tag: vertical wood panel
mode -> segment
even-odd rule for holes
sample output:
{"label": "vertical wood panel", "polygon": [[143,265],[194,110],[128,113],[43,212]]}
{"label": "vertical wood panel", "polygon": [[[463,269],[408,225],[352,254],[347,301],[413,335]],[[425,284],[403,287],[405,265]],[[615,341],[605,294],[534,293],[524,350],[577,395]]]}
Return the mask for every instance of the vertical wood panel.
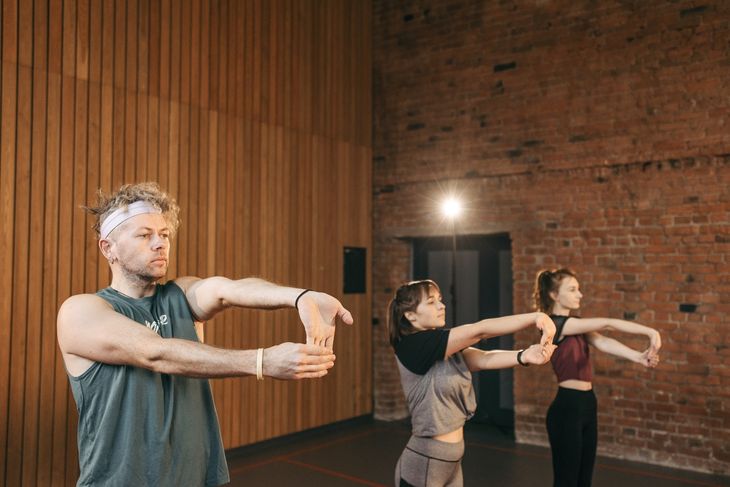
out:
{"label": "vertical wood panel", "polygon": [[[46,25],[47,17],[46,2],[36,1],[33,5],[34,10],[33,21],[33,65],[39,68],[31,72],[32,80],[31,157],[30,203],[29,256],[28,276],[38,276],[34,279],[28,279],[28,294],[31,298],[42,295],[43,284],[44,204],[46,128],[46,85],[47,79],[46,46],[47,32]],[[25,378],[25,394],[27,405],[24,412],[23,461],[23,481],[30,485],[35,484],[38,467],[39,437],[43,437],[39,423],[41,415],[45,414],[44,404],[39,401],[41,391],[38,387],[40,380],[42,363],[37,360],[41,353],[42,337],[41,325],[43,321],[42,306],[37,301],[28,304],[27,360]]]}
{"label": "vertical wood panel", "polygon": [[148,60],[149,50],[149,16],[148,11],[149,5],[146,0],[138,1],[136,33],[137,37],[136,43],[137,53],[137,79],[136,120],[135,128],[136,150],[135,162],[136,172],[135,181],[148,181],[148,161],[147,157],[148,141],[150,130],[148,126],[148,116],[150,103],[148,90],[149,78],[148,72],[149,68]]}
{"label": "vertical wood panel", "polygon": [[172,45],[171,42],[171,0],[160,0],[160,79],[159,96],[163,99],[169,99],[170,95],[170,58]]}
{"label": "vertical wood panel", "polygon": [[191,20],[190,30],[191,58],[190,64],[191,68],[190,73],[190,103],[195,106],[200,107],[200,81],[202,65],[201,60],[201,12],[203,8],[201,0],[192,0],[189,8]]}
{"label": "vertical wood panel", "polygon": [[[11,228],[18,241],[27,243],[29,235],[29,191],[31,148],[31,72],[30,68],[32,55],[32,27],[29,26],[32,4],[20,2],[18,6],[19,37],[18,44],[17,97],[15,141],[15,190],[14,219],[13,224],[5,228]],[[11,331],[10,346],[10,356],[11,364],[21,364],[23,367],[11,367],[10,382],[10,397],[8,435],[8,444],[22,443],[25,423],[25,376],[24,371],[27,355],[28,322],[27,315],[28,283],[28,245],[15,243],[13,247],[13,284],[12,317],[14,325]],[[8,450],[6,454],[8,484],[21,485],[23,452]]]}
{"label": "vertical wood panel", "polygon": [[[14,182],[15,178],[17,71],[17,3],[13,1],[3,1],[2,8],[2,77],[0,83],[0,223],[3,228],[13,228],[13,219],[15,200]],[[8,438],[9,424],[9,402],[11,367],[11,339],[13,331],[11,326],[0,327],[0,444],[4,444],[6,453],[11,445]],[[14,236],[12,232],[4,232],[0,238],[0,264],[4,272],[0,273],[0,281],[5,292],[0,293],[0,317],[4,323],[11,323],[12,309],[12,288],[14,272],[13,263],[13,248]],[[3,479],[7,478],[8,460],[7,454],[0,464],[0,473]]]}
{"label": "vertical wood panel", "polygon": [[56,385],[65,378],[63,370],[57,368],[57,351],[55,339],[55,317],[57,309],[58,214],[60,146],[61,74],[62,51],[61,49],[62,29],[60,0],[52,0],[48,6],[48,63],[45,145],[44,162],[45,185],[42,191],[45,204],[45,212],[43,220],[44,235],[42,281],[42,298],[38,298],[42,308],[42,349],[39,358],[45,372],[41,374],[40,385],[40,401],[43,411],[40,417],[37,478],[38,485],[51,485],[54,461],[54,434],[62,423],[65,427],[68,419],[60,416],[55,409]]}
{"label": "vertical wood panel", "polygon": [[[295,0],[99,0],[2,0],[0,15],[2,69],[0,83],[0,224],[13,230],[0,236],[0,320],[12,325],[0,328],[0,442],[7,453],[0,465],[0,485],[74,485],[79,472],[76,445],[77,415],[55,336],[56,309],[69,295],[108,286],[110,274],[90,230],[91,221],[78,207],[93,200],[97,187],[107,191],[129,182],[157,179],[181,204],[182,227],[174,243],[169,276],[222,274],[232,278],[256,275],[273,281],[342,294],[342,245],[370,246],[370,2]],[[324,380],[295,383],[233,379],[212,381],[226,448],[232,448],[371,412],[369,295],[341,296],[355,314],[360,326],[338,330],[336,345],[340,359]],[[206,341],[215,346],[251,349],[305,338],[294,310],[270,312],[238,310],[227,312],[206,325]]]}
{"label": "vertical wood panel", "polygon": [[201,1],[195,10],[199,16],[200,31],[199,36],[199,45],[198,49],[200,61],[199,64],[199,88],[198,97],[200,106],[203,110],[209,108],[209,69],[207,69],[210,53],[210,11],[207,1]]}

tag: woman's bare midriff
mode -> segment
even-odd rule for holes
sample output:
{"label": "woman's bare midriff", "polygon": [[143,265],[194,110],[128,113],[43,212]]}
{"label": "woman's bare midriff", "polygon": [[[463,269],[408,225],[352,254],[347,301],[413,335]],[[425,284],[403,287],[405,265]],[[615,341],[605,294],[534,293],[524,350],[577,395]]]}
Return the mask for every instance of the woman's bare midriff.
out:
{"label": "woman's bare midriff", "polygon": [[592,383],[588,381],[584,381],[580,380],[570,379],[558,383],[559,387],[570,389],[583,391],[587,391],[592,390]]}
{"label": "woman's bare midriff", "polygon": [[457,443],[463,440],[463,427],[461,427],[456,430],[445,434],[433,436],[432,438],[436,440],[448,443]]}

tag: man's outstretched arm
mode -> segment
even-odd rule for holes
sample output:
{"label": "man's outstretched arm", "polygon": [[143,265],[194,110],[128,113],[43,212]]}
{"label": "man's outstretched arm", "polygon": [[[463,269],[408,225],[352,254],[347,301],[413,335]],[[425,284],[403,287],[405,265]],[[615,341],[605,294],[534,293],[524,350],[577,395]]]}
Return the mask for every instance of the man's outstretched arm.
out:
{"label": "man's outstretched arm", "polygon": [[[106,301],[95,295],[86,294],[70,297],[59,310],[57,326],[58,340],[68,371],[73,375],[80,375],[94,362],[141,367],[155,372],[206,378],[256,375],[257,350],[222,349],[183,339],[163,338],[150,329],[116,312]],[[265,349],[263,361],[263,375],[281,379],[295,379],[323,377],[334,364],[335,356],[324,347],[304,344],[284,343]]]}
{"label": "man's outstretched arm", "polygon": [[212,318],[215,314],[231,306],[265,309],[275,309],[296,306],[305,329],[308,344],[320,345],[332,350],[337,318],[348,324],[352,324],[353,320],[351,313],[335,298],[325,293],[278,285],[258,278],[249,278],[234,280],[222,277],[214,277],[203,279],[192,277],[185,277],[174,280],[184,291],[192,309],[198,319],[205,320]]}

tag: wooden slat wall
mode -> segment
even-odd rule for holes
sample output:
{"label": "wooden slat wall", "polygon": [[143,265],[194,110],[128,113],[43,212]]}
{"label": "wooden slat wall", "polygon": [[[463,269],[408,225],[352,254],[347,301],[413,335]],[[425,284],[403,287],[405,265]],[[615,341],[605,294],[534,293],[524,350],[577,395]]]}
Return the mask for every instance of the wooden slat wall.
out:
{"label": "wooden slat wall", "polygon": [[[323,290],[339,296],[356,317],[357,326],[338,328],[336,367],[324,381],[292,383],[244,379],[212,381],[226,447],[231,448],[372,412],[370,294],[342,296],[342,246],[371,247],[371,5],[369,0],[2,0],[0,19],[2,66],[0,83],[0,299],[0,485],[72,485],[78,473],[75,426],[77,415],[55,339],[55,316],[60,303],[71,294],[93,291],[109,283],[109,271],[98,255],[90,220],[78,207],[92,200],[97,187],[108,191],[126,182],[156,180],[177,197],[182,209],[182,226],[175,242],[169,276],[221,274],[232,277],[255,275],[283,283]],[[259,312],[235,309],[206,325],[206,341],[219,347],[252,348],[305,338],[294,311]]]}

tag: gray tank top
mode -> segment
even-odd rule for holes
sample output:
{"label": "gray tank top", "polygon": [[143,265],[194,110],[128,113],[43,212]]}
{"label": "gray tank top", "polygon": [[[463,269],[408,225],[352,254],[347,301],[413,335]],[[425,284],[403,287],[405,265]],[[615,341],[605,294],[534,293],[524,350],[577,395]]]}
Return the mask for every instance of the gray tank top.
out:
{"label": "gray tank top", "polygon": [[[216,412],[208,380],[157,373],[136,367],[96,362],[79,377],[68,376],[79,414],[78,439],[80,471],[78,486],[171,486],[216,486],[229,482],[229,475]],[[96,293],[111,304],[114,310],[155,331],[163,337],[198,341],[194,326],[194,320],[182,289],[171,281],[158,286],[154,295],[139,299],[130,298],[109,287]]]}
{"label": "gray tank top", "polygon": [[412,434],[416,436],[430,437],[451,432],[463,426],[466,420],[473,416],[476,409],[476,402],[471,373],[460,351],[445,359],[435,361],[425,374],[417,374],[411,371],[397,358],[401,381],[411,416]]}

